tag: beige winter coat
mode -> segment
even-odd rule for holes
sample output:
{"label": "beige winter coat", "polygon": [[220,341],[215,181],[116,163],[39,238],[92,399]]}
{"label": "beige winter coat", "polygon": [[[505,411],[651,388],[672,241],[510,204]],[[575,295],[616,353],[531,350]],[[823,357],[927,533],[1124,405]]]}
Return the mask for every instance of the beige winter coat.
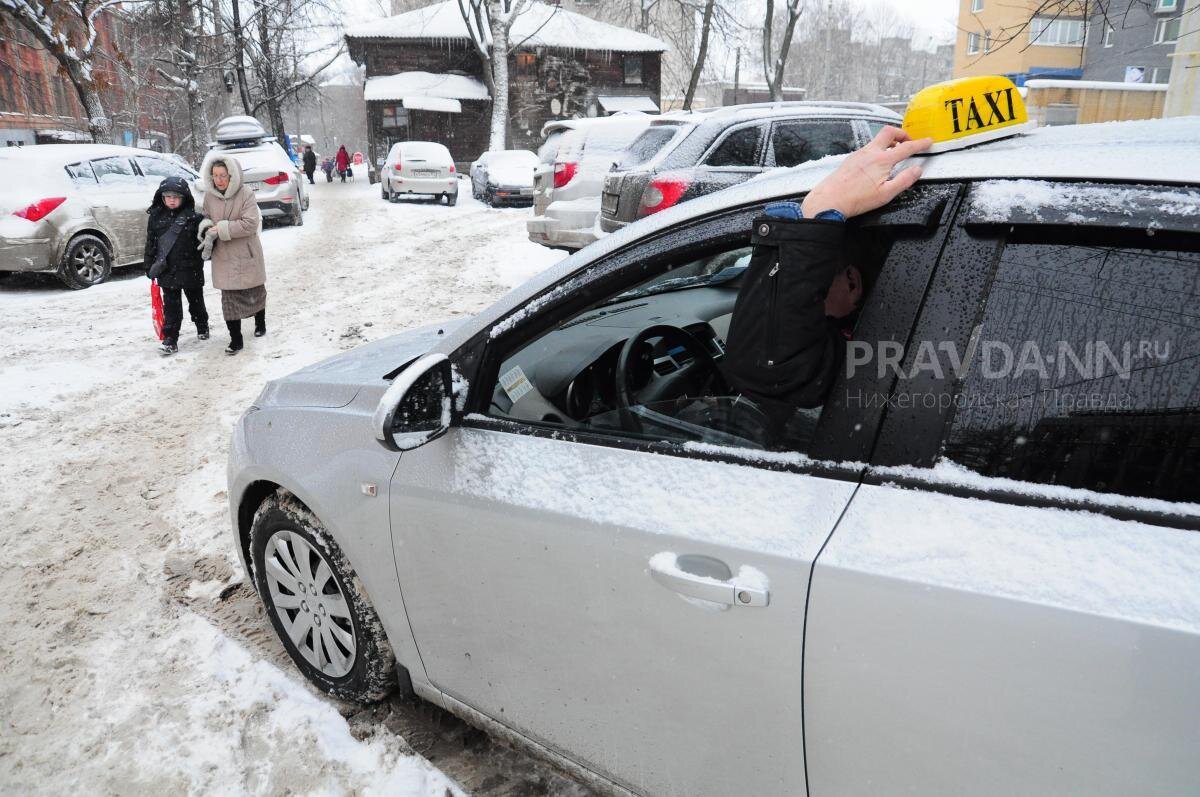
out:
{"label": "beige winter coat", "polygon": [[[265,260],[260,237],[261,217],[253,190],[243,184],[240,164],[229,152],[210,151],[203,162],[201,173],[205,192],[202,210],[205,217],[212,221],[218,236],[212,251],[212,285],[220,290],[241,290],[264,285],[266,279]],[[219,192],[212,183],[211,173],[213,162],[223,161],[230,175],[230,184],[224,193]]]}

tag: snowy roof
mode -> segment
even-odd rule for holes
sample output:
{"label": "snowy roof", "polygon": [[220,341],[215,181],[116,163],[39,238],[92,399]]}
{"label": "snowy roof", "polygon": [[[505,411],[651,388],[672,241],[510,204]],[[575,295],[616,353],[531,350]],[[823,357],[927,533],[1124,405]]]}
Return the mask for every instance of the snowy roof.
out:
{"label": "snowy roof", "polygon": [[[911,159],[925,168],[921,180],[1000,178],[1069,179],[1200,185],[1200,116],[1165,119],[1047,127],[1007,139],[990,142],[973,148]],[[758,204],[807,192],[839,165],[845,156],[834,156],[782,171],[682,203],[643,219],[601,239],[529,280],[445,337],[436,350],[448,352],[567,276],[593,264],[598,258],[651,235],[725,209]]]}
{"label": "snowy roof", "polygon": [[640,95],[638,96],[601,96],[597,97],[599,104],[608,112],[626,111],[637,111],[657,113],[660,109],[650,96]]}
{"label": "snowy roof", "polygon": [[407,97],[422,96],[461,100],[490,100],[490,95],[485,85],[476,78],[460,75],[414,71],[385,76],[377,76],[368,78],[364,87],[364,100],[369,101],[402,100]]}
{"label": "snowy roof", "polygon": [[[569,49],[630,52],[663,52],[670,48],[663,42],[651,36],[595,20],[560,8],[534,1],[514,21],[510,34],[510,45],[530,47],[540,46]],[[468,30],[459,9],[458,0],[447,1],[383,19],[361,24],[348,29],[345,34],[347,39],[453,39],[468,40]]]}
{"label": "snowy roof", "polygon": [[1090,89],[1132,91],[1167,91],[1168,84],[1138,83],[1107,81],[1093,81],[1050,79],[1034,79],[1025,81],[1025,87],[1034,89],[1051,88],[1074,89]]}

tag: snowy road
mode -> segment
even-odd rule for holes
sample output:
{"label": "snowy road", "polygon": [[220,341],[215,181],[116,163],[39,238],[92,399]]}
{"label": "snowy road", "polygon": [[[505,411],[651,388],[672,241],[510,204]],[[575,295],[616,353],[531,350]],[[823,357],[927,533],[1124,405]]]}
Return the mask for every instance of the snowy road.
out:
{"label": "snowy road", "polygon": [[0,590],[0,783],[8,793],[220,793],[583,794],[584,789],[424,703],[395,700],[366,710],[329,700],[308,687],[291,665],[240,570],[228,528],[224,470],[229,430],[265,381],[352,346],[416,325],[479,310],[511,286],[562,257],[525,241],[524,210],[491,210],[470,199],[466,181],[457,208],[413,202],[389,205],[367,183],[314,185],[305,227],[266,229],[269,336],[252,338],[238,357],[226,357],[218,291],[205,289],[215,335],[200,342],[186,319],[177,356],[160,359],[151,330],[147,281],[137,273],[117,273],[111,282],[82,292],[65,291],[51,278],[21,275],[0,283]]}

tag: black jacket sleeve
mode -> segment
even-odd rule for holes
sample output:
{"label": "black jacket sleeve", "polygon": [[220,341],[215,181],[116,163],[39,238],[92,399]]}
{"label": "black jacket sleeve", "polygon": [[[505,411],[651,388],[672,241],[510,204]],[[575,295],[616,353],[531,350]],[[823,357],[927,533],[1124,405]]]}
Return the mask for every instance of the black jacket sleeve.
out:
{"label": "black jacket sleeve", "polygon": [[832,279],[846,262],[846,223],[822,220],[787,220],[762,216],[754,221],[752,258],[740,288],[731,321],[723,367],[727,382],[741,393],[785,401],[796,406],[820,406],[824,401],[844,357],[845,345],[839,330],[826,319],[823,305]]}

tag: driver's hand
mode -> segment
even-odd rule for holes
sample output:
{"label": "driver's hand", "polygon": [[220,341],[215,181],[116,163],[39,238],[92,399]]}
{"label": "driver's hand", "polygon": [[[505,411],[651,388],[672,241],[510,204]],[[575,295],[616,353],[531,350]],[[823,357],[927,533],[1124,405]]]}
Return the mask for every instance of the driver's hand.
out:
{"label": "driver's hand", "polygon": [[931,137],[912,141],[907,133],[897,127],[885,127],[869,144],[847,156],[835,171],[826,177],[811,191],[803,202],[802,211],[805,218],[812,218],[822,211],[832,209],[838,211],[847,218],[865,213],[883,206],[914,184],[921,175],[921,166],[911,166],[892,176],[893,169],[904,160],[929,148],[933,143]]}

